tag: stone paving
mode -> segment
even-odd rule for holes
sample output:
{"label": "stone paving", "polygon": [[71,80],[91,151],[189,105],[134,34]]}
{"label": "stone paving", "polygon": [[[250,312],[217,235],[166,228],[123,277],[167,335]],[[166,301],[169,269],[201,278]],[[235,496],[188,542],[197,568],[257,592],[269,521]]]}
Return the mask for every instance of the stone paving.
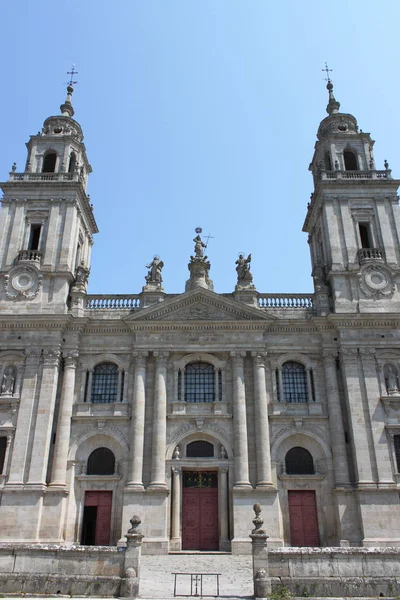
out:
{"label": "stone paving", "polygon": [[[253,594],[252,571],[251,567],[252,563],[251,556],[237,556],[220,553],[179,553],[159,556],[142,555],[141,570],[140,595],[143,598],[173,598],[174,578],[171,572],[204,572],[221,573],[220,580],[220,597],[249,597]],[[178,576],[177,593],[188,594],[190,587],[190,577],[184,576]],[[205,577],[203,584],[203,593],[215,594],[215,578]]]}

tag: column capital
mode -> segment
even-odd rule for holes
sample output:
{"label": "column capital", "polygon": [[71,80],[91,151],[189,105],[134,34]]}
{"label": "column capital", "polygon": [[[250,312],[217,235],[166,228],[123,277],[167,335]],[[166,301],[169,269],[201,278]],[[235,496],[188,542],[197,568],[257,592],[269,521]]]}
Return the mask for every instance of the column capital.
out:
{"label": "column capital", "polygon": [[173,466],[171,469],[174,476],[179,476],[182,470],[183,469],[179,466]]}
{"label": "column capital", "polygon": [[41,355],[40,350],[36,348],[32,349],[30,349],[25,351],[26,357],[26,363],[33,365],[38,363]]}
{"label": "column capital", "polygon": [[78,351],[71,351],[65,356],[64,357],[64,368],[69,368],[76,369],[79,356],[79,355]]}
{"label": "column capital", "polygon": [[375,362],[375,356],[376,352],[375,348],[371,348],[366,347],[362,348],[359,348],[359,353],[363,361],[368,361]]}
{"label": "column capital", "polygon": [[136,352],[137,351],[133,352],[133,357],[135,361],[135,365],[138,367],[145,367],[147,362],[147,358],[150,352],[146,351],[142,351]]}
{"label": "column capital", "polygon": [[54,348],[52,349],[47,349],[43,350],[42,359],[43,357],[43,364],[47,366],[59,367],[58,366],[60,361],[60,357],[61,353],[59,348]]}
{"label": "column capital", "polygon": [[227,474],[229,470],[229,468],[227,467],[220,467],[219,470],[220,473]]}
{"label": "column capital", "polygon": [[341,348],[340,351],[340,355],[341,359],[345,362],[356,362],[358,357],[358,349],[353,347],[349,348]]}
{"label": "column capital", "polygon": [[255,365],[259,367],[261,367],[265,366],[265,361],[267,354],[266,352],[262,351],[251,351],[251,356]]}
{"label": "column capital", "polygon": [[235,363],[242,363],[244,358],[246,357],[246,351],[232,351],[231,350],[230,355],[232,359]]}
{"label": "column capital", "polygon": [[323,348],[322,351],[322,356],[325,363],[333,363],[336,361],[338,354],[336,353],[338,352],[333,349]]}
{"label": "column capital", "polygon": [[159,351],[155,351],[154,350],[153,355],[156,359],[156,364],[162,366],[166,366],[167,362],[168,362],[168,358],[170,354],[169,352]]}

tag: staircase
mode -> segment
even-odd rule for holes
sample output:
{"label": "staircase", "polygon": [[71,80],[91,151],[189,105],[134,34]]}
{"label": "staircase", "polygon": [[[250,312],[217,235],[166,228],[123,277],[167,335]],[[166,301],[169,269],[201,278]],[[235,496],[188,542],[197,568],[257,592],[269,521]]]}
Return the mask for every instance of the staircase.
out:
{"label": "staircase", "polygon": [[[155,598],[160,599],[173,598],[174,586],[174,577],[171,573],[175,572],[200,573],[220,573],[220,597],[251,597],[253,593],[252,570],[252,556],[237,556],[226,553],[198,552],[180,552],[166,555],[142,555],[141,562],[140,589],[140,598],[149,599]],[[177,584],[177,594],[190,594],[190,577],[179,576]],[[205,577],[203,581],[203,595],[216,593],[215,577]]]}

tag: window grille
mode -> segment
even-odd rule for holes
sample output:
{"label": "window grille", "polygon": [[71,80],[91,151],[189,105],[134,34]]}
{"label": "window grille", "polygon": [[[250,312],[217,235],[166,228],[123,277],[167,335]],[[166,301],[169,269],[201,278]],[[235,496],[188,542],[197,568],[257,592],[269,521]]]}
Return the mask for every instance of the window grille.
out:
{"label": "window grille", "polygon": [[313,460],[312,456],[309,451],[304,448],[300,447],[294,447],[287,452],[285,459],[285,467],[286,473],[290,475],[295,474],[300,475],[315,474]]}
{"label": "window grille", "polygon": [[112,451],[104,447],[100,447],[102,448],[98,448],[91,453],[88,459],[87,466],[87,475],[113,475],[115,472],[115,457]]}
{"label": "window grille", "polygon": [[277,400],[279,403],[281,400],[280,386],[279,375],[279,371],[277,368],[275,371],[276,382],[276,386]]}
{"label": "window grille", "polygon": [[397,468],[397,472],[400,473],[400,435],[394,435],[394,445],[395,453]]}
{"label": "window grille", "polygon": [[285,402],[292,403],[304,403],[308,402],[307,376],[305,366],[299,363],[290,361],[285,363],[282,368],[283,392]]}
{"label": "window grille", "polygon": [[218,400],[221,401],[222,401],[222,372],[220,369],[218,372]]}
{"label": "window grille", "polygon": [[113,403],[117,401],[118,375],[118,369],[117,365],[110,363],[103,363],[96,366],[93,372],[91,395],[91,403]]}
{"label": "window grille", "polygon": [[199,440],[200,441],[195,441],[188,444],[186,448],[186,456],[189,458],[198,458],[202,457],[205,458],[209,458],[214,457],[214,446],[210,442]]}
{"label": "window grille", "polygon": [[185,373],[185,401],[189,403],[211,402],[215,402],[215,374],[213,365],[207,363],[199,362],[197,363],[191,363],[186,366]]}
{"label": "window grille", "polygon": [[183,471],[182,475],[183,483],[183,487],[188,488],[214,488],[218,487],[218,476],[217,472],[213,471]]}

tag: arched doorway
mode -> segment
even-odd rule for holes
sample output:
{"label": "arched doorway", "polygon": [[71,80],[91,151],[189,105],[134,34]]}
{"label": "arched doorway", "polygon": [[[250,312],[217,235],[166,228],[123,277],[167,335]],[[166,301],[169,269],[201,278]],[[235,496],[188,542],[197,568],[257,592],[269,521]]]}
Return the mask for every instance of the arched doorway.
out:
{"label": "arched doorway", "polygon": [[182,511],[182,550],[193,550],[208,551],[219,550],[218,505],[218,475],[217,471],[186,471],[182,472],[183,486]]}

